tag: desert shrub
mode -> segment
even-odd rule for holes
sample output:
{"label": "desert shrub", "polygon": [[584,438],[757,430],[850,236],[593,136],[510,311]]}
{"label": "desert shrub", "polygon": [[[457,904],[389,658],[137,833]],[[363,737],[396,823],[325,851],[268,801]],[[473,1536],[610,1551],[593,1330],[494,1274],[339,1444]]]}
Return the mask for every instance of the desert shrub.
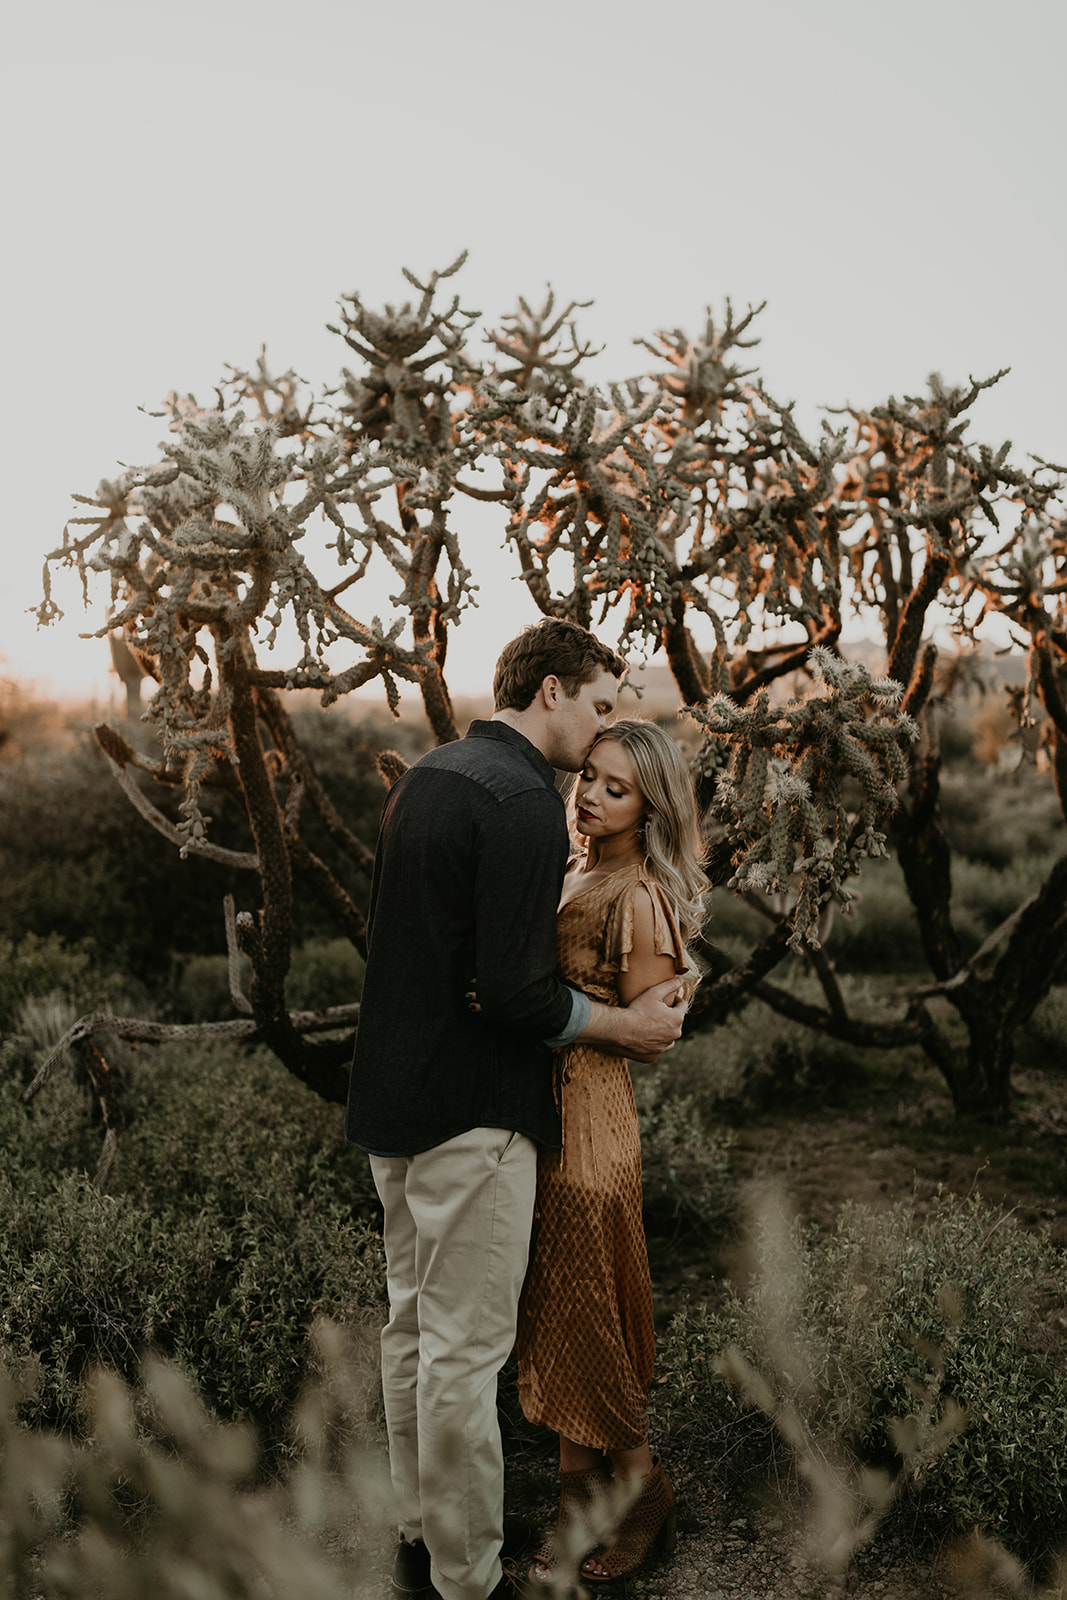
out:
{"label": "desert shrub", "polygon": [[735,1195],[730,1172],[731,1133],[706,1127],[693,1094],[670,1092],[670,1068],[664,1063],[651,1070],[634,1073],[634,1087],[641,1129],[642,1188],[645,1219],[653,1226],[683,1224],[701,1229],[715,1228],[734,1214]]}
{"label": "desert shrub", "polygon": [[[288,1001],[294,1010],[314,1010],[357,1001],[362,989],[364,962],[347,939],[311,938],[293,949],[287,988]],[[168,1009],[176,1020],[193,1022],[222,1020],[236,1015],[229,989],[228,962],[224,955],[193,955],[182,957],[175,963],[175,976],[169,992]],[[242,957],[245,984],[250,966]]]}
{"label": "desert shrub", "polygon": [[132,1379],[147,1349],[163,1351],[199,1380],[212,1405],[228,1418],[255,1420],[273,1445],[280,1436],[299,1384],[308,1324],[320,1313],[354,1325],[379,1317],[382,1289],[380,1242],[375,1232],[336,1201],[292,1195],[252,1196],[245,1214],[232,1225],[209,1207],[200,1216],[148,1211],[128,1197],[102,1193],[82,1174],[70,1174],[32,1190],[16,1186],[7,1174],[0,1176],[0,1200],[7,1220],[0,1250],[3,1283],[0,1319],[0,1364],[32,1381],[21,1411],[25,1420],[69,1430],[77,1425],[78,1392],[88,1370],[103,1364]]}
{"label": "desert shrub", "polygon": [[657,1426],[683,1445],[717,1453],[727,1445],[764,1455],[783,1438],[809,1483],[828,1473],[837,1480],[853,1521],[897,1496],[899,1513],[931,1539],[948,1530],[979,1528],[1027,1557],[1040,1556],[1063,1538],[1067,1497],[1067,1362],[1048,1324],[1065,1306],[1065,1253],[980,1202],[940,1195],[923,1217],[904,1204],[882,1212],[846,1205],[829,1237],[765,1207],[754,1229],[752,1280],[732,1287],[721,1310],[682,1311],[674,1320],[659,1361],[661,1380],[654,1393]]}
{"label": "desert shrub", "polygon": [[1051,989],[1021,1031],[1017,1040],[1017,1051],[1020,1056],[1042,1067],[1067,1067],[1067,988],[1061,986]]}
{"label": "desert shrub", "polygon": [[962,941],[968,950],[976,947],[1017,909],[1020,903],[1038,891],[1057,851],[1051,851],[1045,855],[1018,856],[1009,870],[995,872],[976,862],[961,859],[955,864],[953,872],[953,917]]}
{"label": "desert shrub", "polygon": [[366,1413],[368,1351],[334,1325],[320,1321],[313,1330],[309,1381],[304,1385],[290,1427],[292,1465],[265,1490],[254,1486],[263,1466],[252,1430],[214,1420],[193,1383],[174,1365],[150,1358],[134,1388],[107,1370],[92,1374],[78,1399],[87,1430],[77,1439],[21,1427],[15,1417],[17,1393],[8,1385],[0,1399],[0,1592],[54,1600],[93,1600],[99,1596],[157,1596],[159,1600],[250,1600],[268,1593],[280,1600],[364,1600],[382,1587],[373,1551],[384,1542],[388,1499],[374,1422]]}
{"label": "desert shrub", "polygon": [[[863,1057],[854,1047],[799,1027],[755,1000],[711,1031],[697,1032],[679,1042],[664,1061],[664,1082],[675,1096],[691,1096],[697,1113],[706,1125],[713,1126],[726,1114],[733,1118],[752,1108],[802,1102],[817,1095],[821,1102],[844,1090],[864,1074]],[[798,970],[795,987],[811,984]],[[877,1000],[863,992],[873,1011]]]}
{"label": "desert shrub", "polygon": [[132,1195],[140,1204],[198,1211],[208,1204],[219,1208],[233,1221],[243,1214],[247,1198],[285,1187],[300,1195],[330,1194],[358,1216],[376,1215],[367,1157],[344,1141],[344,1109],[326,1103],[299,1083],[265,1049],[221,1044],[184,1049],[175,1045],[139,1051],[127,1098],[128,1126],[122,1134],[119,1159],[108,1185],[112,1192]]}
{"label": "desert shrub", "polygon": [[971,771],[963,782],[959,775],[943,783],[941,791],[941,811],[945,830],[955,855],[999,872],[1010,866],[1019,849],[1019,839],[1009,820],[995,802],[1006,781]]}
{"label": "desert shrub", "polygon": [[[953,918],[966,954],[972,953],[1017,906],[1021,898],[1036,891],[1062,847],[1062,821],[1051,785],[1030,771],[1019,783],[982,775],[955,773],[946,778],[941,795],[944,822],[953,850]],[[850,887],[854,900],[848,915],[836,909],[824,944],[840,972],[915,973],[927,968],[919,928],[896,859],[865,861],[861,876]],[[740,960],[748,956],[753,940],[765,934],[768,924],[752,907],[725,891],[713,894],[709,937]]]}
{"label": "desert shrub", "polygon": [[[908,973],[925,970],[926,963],[915,915],[896,861],[888,858],[866,862],[860,879],[849,886],[853,899],[848,913],[835,906],[828,929],[823,934],[823,942],[836,967],[843,972]],[[710,938],[738,960],[747,959],[754,941],[767,933],[769,923],[752,908],[732,895],[718,894],[713,897],[713,916],[708,930]],[[789,965],[775,973],[775,981],[780,983],[789,970]]]}
{"label": "desert shrub", "polygon": [[[96,748],[85,740],[70,749],[49,751],[44,757],[0,767],[0,870],[6,890],[0,904],[0,935],[19,940],[28,932],[43,939],[54,933],[72,947],[91,939],[102,963],[140,977],[156,979],[168,970],[172,950],[219,950],[223,942],[221,903],[224,893],[233,892],[242,907],[248,875],[193,856],[182,862],[178,852],[133,812]],[[234,806],[224,795],[212,807],[217,819],[212,831],[217,843],[244,847]],[[152,784],[151,799],[178,821],[177,797]]]}
{"label": "desert shrub", "polygon": [[920,935],[914,912],[896,861],[887,859],[866,863],[862,877],[853,889],[854,899],[848,915],[835,913],[831,930],[825,942],[830,957],[842,972],[909,973],[923,970],[926,964]]}
{"label": "desert shrub", "polygon": [[357,1001],[361,993],[365,963],[349,942],[343,939],[312,938],[294,949],[287,990],[291,1006],[297,1010],[316,1010]]}
{"label": "desert shrub", "polygon": [[739,1100],[743,1092],[745,1079],[744,1053],[740,1046],[743,1032],[755,1016],[761,1019],[766,1008],[751,1004],[713,1029],[684,1036],[661,1062],[665,1083],[675,1095],[692,1095],[699,1114],[706,1121],[713,1121],[715,1110],[723,1103]]}
{"label": "desert shrub", "polygon": [[[175,958],[167,993],[167,1012],[174,1021],[185,1023],[221,1021],[236,1015],[230,991],[227,955],[187,953]],[[242,956],[241,963],[243,982],[247,983],[249,964]]]}
{"label": "desert shrub", "polygon": [[974,702],[967,692],[958,693],[940,704],[937,722],[939,751],[944,769],[957,777],[963,771],[968,778],[980,762],[974,747]]}
{"label": "desert shrub", "polygon": [[95,943],[87,938],[71,944],[54,932],[44,936],[29,933],[18,939],[0,937],[0,1031],[7,1032],[14,1030],[19,1012],[27,1000],[56,995],[78,1007],[90,1009],[104,1004],[119,988],[121,981],[115,974],[102,974],[98,968]]}
{"label": "desert shrub", "polygon": [[67,1429],[75,1426],[79,1385],[97,1363],[132,1379],[145,1349],[155,1348],[178,1362],[197,1380],[212,1405],[229,1418],[255,1419],[273,1449],[299,1386],[307,1326],[320,1313],[353,1325],[381,1318],[384,1278],[375,1200],[365,1157],[344,1143],[341,1112],[308,1092],[263,1050],[198,1049],[195,1055],[172,1046],[135,1056],[126,1093],[128,1122],[105,1193],[88,1180],[99,1150],[99,1130],[90,1130],[71,1077],[60,1073],[28,1108],[14,1074],[0,1082],[0,1122],[9,1156],[0,1179],[0,1204],[7,1224],[0,1245],[0,1367],[36,1373],[32,1394],[22,1403],[25,1420]]}
{"label": "desert shrub", "polygon": [[824,1104],[835,1102],[864,1075],[864,1066],[855,1047],[810,1031],[799,1029],[775,1013],[750,1014],[748,1030],[735,1026],[734,1039],[741,1052],[742,1101],[744,1108],[767,1108],[801,1104],[816,1100]]}
{"label": "desert shrub", "polygon": [[[17,762],[0,763],[0,871],[5,891],[0,903],[0,938],[19,941],[28,932],[46,940],[53,933],[74,947],[90,939],[106,964],[156,983],[168,978],[173,954],[223,954],[222,898],[232,892],[239,909],[253,909],[254,875],[192,855],[183,861],[178,851],[132,810],[95,743],[85,736],[70,748],[55,748]],[[381,747],[399,747],[406,759],[415,760],[430,738],[426,731],[372,721],[354,723],[341,711],[330,714],[309,708],[298,712],[299,735],[339,813],[353,831],[372,847],[385,788],[374,766],[374,755]],[[359,902],[366,898],[366,884],[318,820],[309,813],[304,830],[305,841],[331,865]],[[230,848],[248,849],[247,824],[233,796],[210,791],[211,839]],[[297,943],[323,936],[323,908],[298,877],[294,885],[294,932]],[[177,823],[181,796],[142,773],[135,775],[157,807]]]}
{"label": "desert shrub", "polygon": [[748,954],[754,941],[759,939],[767,932],[769,925],[756,909],[727,889],[714,889],[711,895],[711,913],[706,931],[709,937],[715,944],[733,952],[735,947],[739,958]]}
{"label": "desert shrub", "polygon": [[959,856],[999,869],[1031,856],[1049,858],[1062,834],[1063,820],[1053,783],[1027,763],[1015,774],[985,773],[947,776],[941,791],[941,813],[952,848]]}
{"label": "desert shrub", "polygon": [[90,1096],[72,1072],[59,1073],[49,1091],[47,1109],[35,1102],[23,1103],[23,1091],[32,1074],[35,1056],[26,1039],[16,1035],[0,1042],[0,1147],[4,1152],[4,1171],[13,1182],[24,1185],[46,1182],[73,1169],[93,1171],[99,1156],[101,1135],[92,1121]]}
{"label": "desert shrub", "polygon": [[[396,721],[386,716],[353,719],[343,704],[324,713],[313,703],[297,709],[292,718],[301,746],[341,815],[356,834],[371,848],[375,844],[378,821],[386,790],[374,764],[375,756],[383,749],[395,749],[410,765],[433,745],[433,736],[424,721]],[[315,850],[325,843],[325,834],[312,832],[311,819],[307,819],[303,834]]]}
{"label": "desert shrub", "polygon": [[66,717],[57,703],[37,698],[32,687],[7,677],[0,677],[0,762],[19,760],[27,751],[54,743],[65,736]]}

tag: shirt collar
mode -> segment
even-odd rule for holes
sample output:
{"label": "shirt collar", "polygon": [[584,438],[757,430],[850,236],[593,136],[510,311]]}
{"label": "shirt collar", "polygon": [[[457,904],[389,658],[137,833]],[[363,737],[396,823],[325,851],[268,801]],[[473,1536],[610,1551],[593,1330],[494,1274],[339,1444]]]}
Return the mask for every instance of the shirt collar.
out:
{"label": "shirt collar", "polygon": [[555,787],[557,773],[538,748],[522,734],[505,722],[475,719],[471,723],[464,737],[495,739],[510,745],[530,762],[547,783]]}

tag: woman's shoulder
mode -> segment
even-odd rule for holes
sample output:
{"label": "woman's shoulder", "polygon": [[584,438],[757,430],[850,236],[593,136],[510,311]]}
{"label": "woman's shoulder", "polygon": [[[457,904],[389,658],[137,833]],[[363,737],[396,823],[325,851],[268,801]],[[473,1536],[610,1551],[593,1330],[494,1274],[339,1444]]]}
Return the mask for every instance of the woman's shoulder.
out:
{"label": "woman's shoulder", "polygon": [[668,891],[656,876],[654,871],[647,861],[641,861],[637,874],[635,887],[644,887],[647,891],[648,896],[655,902],[662,904],[667,910],[672,910],[672,900]]}
{"label": "woman's shoulder", "polygon": [[615,891],[605,908],[604,943],[607,957],[625,967],[636,942],[649,945],[656,953],[669,954],[680,959],[684,950],[675,912],[670,897],[644,862],[615,874]]}

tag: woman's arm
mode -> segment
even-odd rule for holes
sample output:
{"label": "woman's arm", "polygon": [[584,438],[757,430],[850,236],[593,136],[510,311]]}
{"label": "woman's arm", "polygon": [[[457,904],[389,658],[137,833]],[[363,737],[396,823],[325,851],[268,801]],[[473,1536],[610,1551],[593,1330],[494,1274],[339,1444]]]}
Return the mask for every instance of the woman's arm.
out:
{"label": "woman's arm", "polygon": [[686,1009],[684,977],[676,972],[673,958],[655,952],[653,904],[648,889],[634,897],[633,947],[630,952],[628,970],[619,974],[617,985],[620,1004],[612,1007],[593,1000],[589,1020],[575,1042],[589,1042],[608,1053],[647,1063],[655,1062],[680,1036]]}

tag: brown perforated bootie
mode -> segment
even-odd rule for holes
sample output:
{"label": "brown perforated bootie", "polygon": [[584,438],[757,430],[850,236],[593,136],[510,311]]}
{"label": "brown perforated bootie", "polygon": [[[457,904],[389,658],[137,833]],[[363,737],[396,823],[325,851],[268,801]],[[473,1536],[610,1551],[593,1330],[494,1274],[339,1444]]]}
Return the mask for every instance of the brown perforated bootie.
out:
{"label": "brown perforated bootie", "polygon": [[[640,1568],[654,1547],[661,1547],[668,1555],[675,1546],[677,1529],[676,1501],[673,1488],[663,1469],[660,1456],[653,1459],[653,1469],[643,1480],[640,1493],[618,1527],[611,1541],[593,1552],[581,1569],[581,1580],[586,1583],[606,1583],[631,1574]],[[602,1570],[594,1573],[588,1570],[590,1560]]]}
{"label": "brown perforated bootie", "polygon": [[612,1481],[607,1472],[599,1467],[586,1470],[560,1473],[560,1500],[555,1529],[547,1534],[529,1570],[530,1583],[548,1587],[552,1582],[552,1574],[557,1564],[564,1560],[572,1564],[576,1573],[578,1564],[587,1551],[573,1548],[574,1539],[582,1536],[576,1531],[596,1500],[610,1491]]}

